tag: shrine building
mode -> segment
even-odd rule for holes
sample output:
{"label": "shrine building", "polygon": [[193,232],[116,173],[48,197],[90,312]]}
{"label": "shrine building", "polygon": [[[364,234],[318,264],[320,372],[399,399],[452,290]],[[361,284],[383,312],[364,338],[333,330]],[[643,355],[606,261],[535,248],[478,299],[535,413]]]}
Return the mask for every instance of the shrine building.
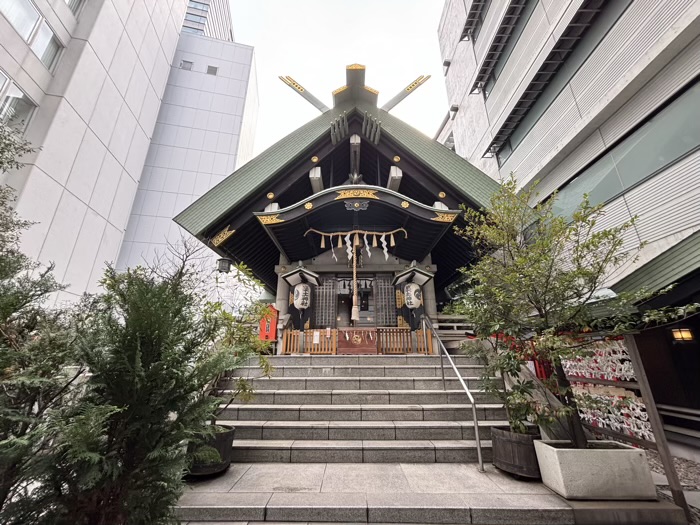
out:
{"label": "shrine building", "polygon": [[377,91],[365,84],[365,67],[356,63],[346,67],[346,83],[333,92],[333,108],[329,108],[289,76],[281,79],[323,113],[252,159],[178,215],[174,220],[224,258],[246,264],[276,299],[277,332],[273,334],[278,353],[432,353],[432,343],[421,321],[423,315],[435,319],[438,302],[447,300],[445,289],[461,275],[459,269],[472,261],[473,253],[469,242],[453,230],[463,222],[460,205],[480,209],[486,206],[499,184],[451,150],[392,115],[390,110],[428,79],[421,76],[380,108]]}

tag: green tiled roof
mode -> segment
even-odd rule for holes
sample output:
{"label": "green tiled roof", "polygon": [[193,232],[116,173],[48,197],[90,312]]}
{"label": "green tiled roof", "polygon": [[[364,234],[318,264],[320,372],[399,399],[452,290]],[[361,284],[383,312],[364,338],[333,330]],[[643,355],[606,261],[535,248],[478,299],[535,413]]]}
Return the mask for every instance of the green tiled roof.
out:
{"label": "green tiled roof", "polygon": [[265,184],[318,140],[329,134],[329,122],[346,110],[349,116],[355,111],[368,112],[382,121],[382,136],[386,135],[417,157],[429,168],[470,198],[479,207],[486,207],[493,192],[499,188],[498,183],[450,150],[387,112],[356,101],[352,104],[335,108],[324,113],[279,141],[246,164],[206,193],[173,219],[192,234],[199,235],[258,191],[263,191]]}
{"label": "green tiled roof", "polygon": [[700,269],[700,231],[691,235],[664,252],[621,280],[612,287],[615,292],[632,292],[644,288],[653,291],[659,290],[676,282],[683,277],[696,270]]}

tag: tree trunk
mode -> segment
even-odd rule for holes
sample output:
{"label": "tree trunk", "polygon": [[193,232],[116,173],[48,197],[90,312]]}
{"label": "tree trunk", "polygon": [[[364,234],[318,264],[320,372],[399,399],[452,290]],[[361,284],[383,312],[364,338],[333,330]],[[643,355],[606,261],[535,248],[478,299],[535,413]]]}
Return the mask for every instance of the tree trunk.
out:
{"label": "tree trunk", "polygon": [[577,404],[571,386],[559,359],[554,364],[558,385],[563,403],[572,409],[572,413],[568,417],[572,440],[576,448],[583,449],[587,447],[587,441],[578,411]]}

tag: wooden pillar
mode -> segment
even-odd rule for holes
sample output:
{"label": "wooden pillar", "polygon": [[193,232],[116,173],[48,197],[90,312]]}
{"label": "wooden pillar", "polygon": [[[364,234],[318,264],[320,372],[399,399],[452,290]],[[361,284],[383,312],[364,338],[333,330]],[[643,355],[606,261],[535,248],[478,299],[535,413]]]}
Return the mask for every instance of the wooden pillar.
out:
{"label": "wooden pillar", "polygon": [[635,339],[635,335],[625,335],[624,339],[635,373],[647,411],[657,447],[672,494],[674,502],[684,510],[687,520],[692,521],[690,510],[684,496],[668,445],[663,427],[663,423],[656,406],[651,389]]}
{"label": "wooden pillar", "polygon": [[[278,279],[276,293],[276,301],[275,306],[279,313],[277,332],[277,354],[282,353],[282,332],[288,316],[289,310],[289,299],[290,289],[289,284],[278,275]],[[282,265],[289,265],[289,263],[284,256],[280,255],[279,264]]]}

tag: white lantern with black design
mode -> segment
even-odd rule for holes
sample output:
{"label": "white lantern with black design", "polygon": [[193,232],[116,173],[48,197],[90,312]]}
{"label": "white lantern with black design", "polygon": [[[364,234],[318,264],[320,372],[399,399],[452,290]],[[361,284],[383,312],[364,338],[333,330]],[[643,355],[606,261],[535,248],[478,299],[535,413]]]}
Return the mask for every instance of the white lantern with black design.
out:
{"label": "white lantern with black design", "polygon": [[405,303],[408,308],[412,310],[418,308],[422,305],[422,294],[420,286],[415,283],[411,282],[406,284],[404,287]]}
{"label": "white lantern with black design", "polygon": [[303,310],[309,308],[311,301],[311,286],[307,283],[299,283],[294,288],[294,298],[293,303],[295,308],[299,310]]}

